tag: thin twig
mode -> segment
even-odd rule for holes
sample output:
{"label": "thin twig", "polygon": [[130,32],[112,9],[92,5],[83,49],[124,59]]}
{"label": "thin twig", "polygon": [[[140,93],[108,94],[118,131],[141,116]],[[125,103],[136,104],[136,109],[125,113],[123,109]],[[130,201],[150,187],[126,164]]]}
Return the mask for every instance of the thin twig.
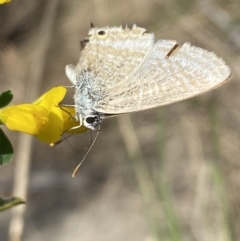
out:
{"label": "thin twig", "polygon": [[[32,62],[31,71],[28,80],[30,83],[26,85],[25,101],[34,100],[38,96],[44,69],[45,67],[45,60],[46,56],[52,33],[53,23],[55,18],[55,14],[57,6],[58,0],[52,0],[47,4],[45,15],[43,19],[41,27],[39,31],[39,36],[38,41],[34,40],[36,42],[36,48],[33,54],[34,61]],[[30,164],[32,149],[32,140],[31,136],[20,133],[18,143],[18,148],[15,154],[15,158],[16,162],[15,166],[14,181],[13,196],[18,196],[26,200],[27,198],[27,191],[28,185]],[[20,206],[13,209],[13,214],[9,229],[9,241],[20,241],[23,233],[24,227],[24,218],[26,205],[23,206]]]}

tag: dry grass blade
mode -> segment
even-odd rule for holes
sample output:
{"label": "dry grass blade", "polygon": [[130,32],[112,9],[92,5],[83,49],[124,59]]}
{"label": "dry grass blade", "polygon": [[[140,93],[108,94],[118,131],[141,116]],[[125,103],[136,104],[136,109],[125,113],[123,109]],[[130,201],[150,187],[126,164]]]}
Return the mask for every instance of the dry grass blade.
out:
{"label": "dry grass blade", "polygon": [[137,137],[131,120],[129,115],[122,115],[118,117],[118,122],[121,134],[129,157],[129,161],[131,162],[132,168],[135,175],[145,204],[149,214],[150,223],[153,230],[153,235],[158,241],[158,235],[156,230],[158,229],[158,219],[160,215],[159,210],[160,212],[160,206],[157,199],[157,195],[147,166],[144,161]]}
{"label": "dry grass blade", "polygon": [[[51,37],[51,33],[55,17],[55,13],[58,1],[59,0],[53,0],[47,4],[45,15],[42,22],[42,26],[39,32],[39,41],[37,46],[33,54],[34,62],[31,67],[31,72],[29,76],[29,82],[32,83],[27,85],[26,94],[28,100],[33,100],[38,96],[42,77],[45,66],[45,59],[50,41]],[[20,134],[18,142],[18,148],[15,154],[16,165],[15,166],[13,195],[21,197],[25,200],[27,197],[27,192],[29,173],[31,155],[32,145],[32,137],[24,134]],[[24,222],[25,206],[16,207],[13,211],[13,214],[9,230],[9,241],[20,241],[23,233],[24,226]],[[35,39],[32,41],[36,41]]]}

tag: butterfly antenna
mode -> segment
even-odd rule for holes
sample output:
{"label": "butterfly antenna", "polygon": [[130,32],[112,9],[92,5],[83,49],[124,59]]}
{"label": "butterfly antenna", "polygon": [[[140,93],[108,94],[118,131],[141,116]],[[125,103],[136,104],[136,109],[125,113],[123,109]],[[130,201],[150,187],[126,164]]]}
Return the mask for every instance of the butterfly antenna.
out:
{"label": "butterfly antenna", "polygon": [[[80,134],[77,132],[75,133],[71,134],[73,135],[68,136],[61,140],[65,140],[66,138],[66,140],[71,147],[75,150],[78,151],[83,151],[73,147],[69,141],[68,138],[76,134]],[[91,129],[90,131],[90,142],[88,146],[83,149],[84,151],[89,149],[90,147],[91,149],[92,141],[93,141]]]}
{"label": "butterfly antenna", "polygon": [[95,143],[98,136],[100,132],[100,125],[99,128],[97,131],[97,133],[91,145],[83,158],[76,168],[75,168],[73,172],[72,177],[75,177],[78,172],[81,165],[86,158],[92,148]]}
{"label": "butterfly antenna", "polygon": [[[74,148],[68,140],[68,139],[74,135],[81,133],[79,132],[75,131],[77,132],[70,134],[72,135],[66,136],[60,140],[52,143],[50,143],[51,148],[52,147],[56,146],[62,142],[66,140],[71,147],[75,150],[78,151],[83,151],[75,148]],[[92,144],[93,139],[91,129],[90,132],[90,144],[82,150],[86,150],[90,148]],[[70,130],[66,130],[62,135],[63,135],[68,131]]]}

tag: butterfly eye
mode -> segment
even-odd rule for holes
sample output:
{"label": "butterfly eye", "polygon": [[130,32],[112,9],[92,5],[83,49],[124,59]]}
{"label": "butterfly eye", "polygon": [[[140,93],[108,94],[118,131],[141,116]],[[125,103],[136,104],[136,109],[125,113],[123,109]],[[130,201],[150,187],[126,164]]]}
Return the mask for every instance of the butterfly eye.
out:
{"label": "butterfly eye", "polygon": [[85,117],[87,118],[85,118],[83,123],[85,127],[90,128],[88,129],[96,130],[99,125],[100,125],[101,121],[100,117],[96,114],[97,115],[89,115]]}
{"label": "butterfly eye", "polygon": [[95,122],[96,118],[95,116],[91,116],[86,118],[86,122],[89,124],[91,124]]}

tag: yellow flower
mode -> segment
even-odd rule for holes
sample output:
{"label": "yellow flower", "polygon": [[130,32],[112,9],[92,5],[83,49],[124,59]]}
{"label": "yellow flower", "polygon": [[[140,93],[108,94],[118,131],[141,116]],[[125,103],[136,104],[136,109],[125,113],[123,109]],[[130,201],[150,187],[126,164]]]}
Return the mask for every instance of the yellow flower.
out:
{"label": "yellow flower", "polygon": [[0,4],[2,4],[10,2],[12,0],[0,0]]}
{"label": "yellow flower", "polygon": [[31,104],[12,105],[4,108],[0,110],[0,121],[4,123],[10,130],[23,132],[32,135],[36,136],[40,141],[47,143],[52,143],[57,141],[61,138],[62,134],[66,132],[71,133],[80,133],[89,130],[83,126],[80,127],[71,131],[70,129],[79,125],[79,123],[71,116],[74,116],[75,112],[74,108],[68,107],[64,107],[62,108],[57,105],[61,102],[64,97],[66,93],[66,88],[62,86],[58,86],[53,88],[44,94],[36,100]]}

